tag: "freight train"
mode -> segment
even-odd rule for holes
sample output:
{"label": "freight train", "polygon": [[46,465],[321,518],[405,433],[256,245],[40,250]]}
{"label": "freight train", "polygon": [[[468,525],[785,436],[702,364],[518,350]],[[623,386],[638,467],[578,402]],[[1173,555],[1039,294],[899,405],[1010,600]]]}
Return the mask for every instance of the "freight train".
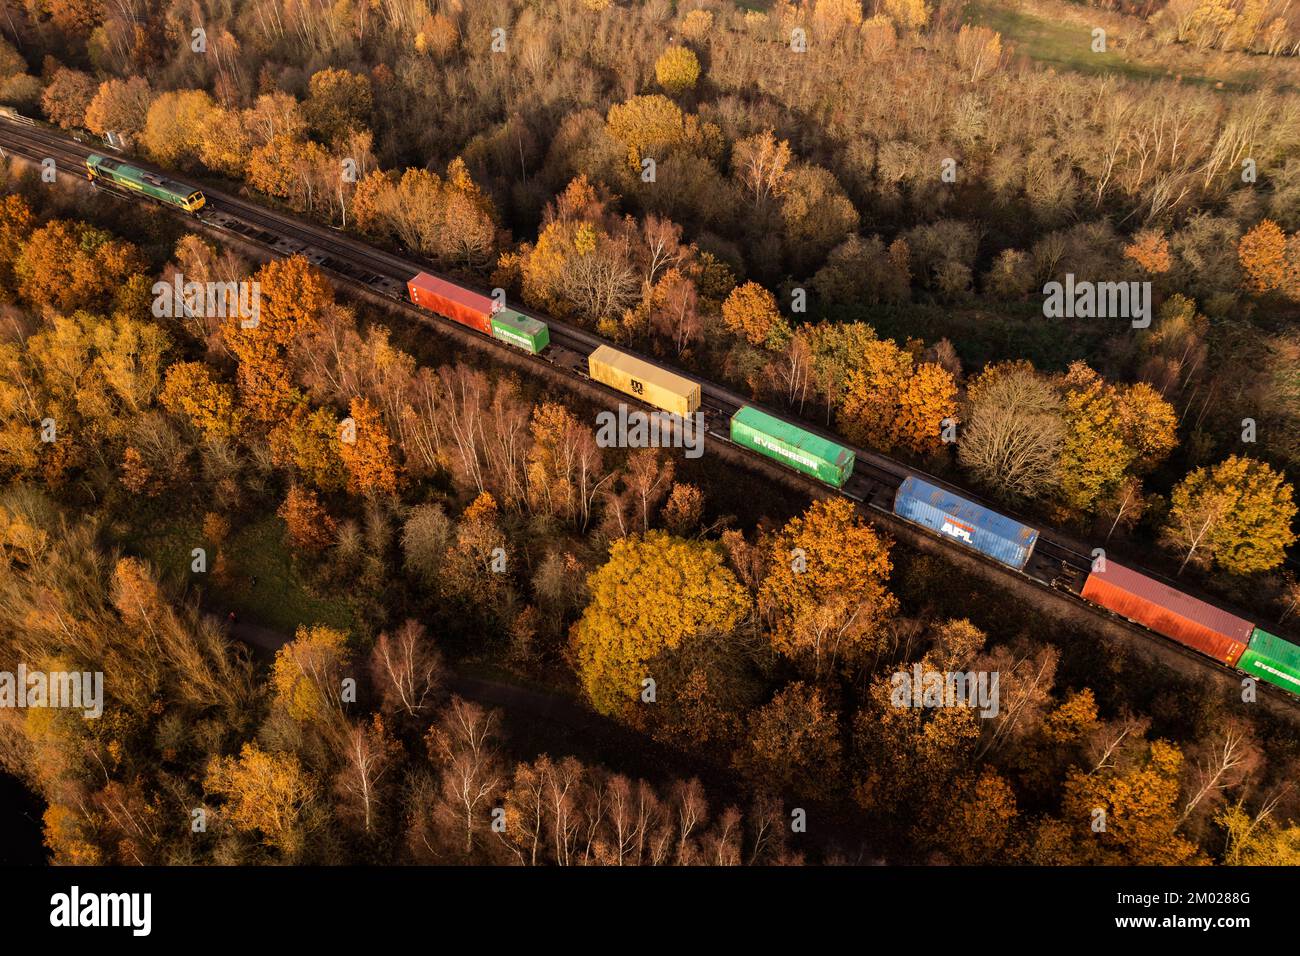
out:
{"label": "freight train", "polygon": [[[1158,580],[1102,557],[1094,562],[1080,593],[1085,600],[1229,667],[1300,696],[1300,646]],[[916,474],[906,476],[895,492],[890,510],[898,517],[1023,574],[1040,538],[1039,530],[954,493]],[[742,406],[729,420],[730,441],[840,490],[852,475],[856,461],[854,451],[749,404]],[[413,303],[537,355],[550,340],[546,323],[500,308],[497,301],[422,272],[407,283]],[[679,417],[696,413],[702,404],[700,383],[607,345],[600,345],[587,358],[589,378]]]}
{"label": "freight train", "polygon": [[93,183],[103,183],[119,190],[138,193],[161,203],[179,208],[191,214],[195,214],[204,207],[206,201],[202,192],[194,187],[163,177],[115,159],[93,154],[86,159],[87,178]]}
{"label": "freight train", "polygon": [[[1103,559],[1092,568],[1080,592],[1084,599],[1219,662],[1300,696],[1300,645],[1139,572]],[[911,474],[897,487],[890,510],[898,517],[1023,573],[1039,539],[1039,531]],[[730,439],[737,444],[841,490],[855,470],[854,451],[747,404],[730,417]],[[497,301],[423,272],[408,280],[409,298],[417,305],[533,354],[541,354],[549,346],[549,330],[545,322],[502,307]],[[692,414],[700,408],[700,384],[606,345],[599,347],[588,358],[589,377],[674,414]],[[86,159],[87,178],[196,214],[207,202],[200,190],[96,153]]]}

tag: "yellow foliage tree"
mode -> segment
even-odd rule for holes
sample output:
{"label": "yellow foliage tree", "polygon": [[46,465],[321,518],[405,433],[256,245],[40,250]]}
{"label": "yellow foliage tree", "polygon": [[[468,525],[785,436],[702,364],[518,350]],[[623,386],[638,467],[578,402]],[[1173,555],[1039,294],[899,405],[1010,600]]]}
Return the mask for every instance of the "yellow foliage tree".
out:
{"label": "yellow foliage tree", "polygon": [[1237,252],[1240,265],[1243,271],[1247,290],[1256,294],[1264,294],[1282,290],[1287,282],[1287,238],[1282,229],[1272,220],[1263,220],[1245,233],[1239,241]]}
{"label": "yellow foliage tree", "polygon": [[[1066,862],[1108,865],[1183,865],[1198,862],[1198,848],[1178,832],[1181,817],[1180,782],[1184,756],[1177,746],[1157,739],[1128,765],[1102,767],[1090,774],[1078,768],[1068,773],[1064,790],[1061,819],[1071,836],[1068,859],[1042,862]],[[1104,830],[1093,825],[1099,819],[1097,811],[1104,812]]]}
{"label": "yellow foliage tree", "polygon": [[183,165],[197,160],[203,145],[203,135],[215,104],[209,95],[201,90],[166,91],[151,102],[147,113],[141,142],[152,158],[161,164],[170,166]]}
{"label": "yellow foliage tree", "polygon": [[769,572],[759,590],[759,608],[773,618],[772,643],[778,652],[807,666],[814,674],[821,675],[841,661],[855,662],[878,646],[881,625],[896,613],[899,604],[886,586],[892,567],[888,543],[861,519],[847,499],[838,498],[815,502],[803,515],[792,519],[772,541]]}
{"label": "yellow foliage tree", "polygon": [[1297,540],[1292,525],[1297,509],[1292,490],[1282,474],[1263,462],[1234,455],[1210,468],[1197,468],[1178,484],[1171,495],[1169,520],[1164,533],[1164,540],[1184,553],[1183,566],[1192,561],[1214,564],[1234,574],[1248,574],[1271,570],[1282,563],[1286,549]]}
{"label": "yellow foliage tree", "polygon": [[910,353],[900,348],[891,340],[876,339],[866,343],[855,367],[848,373],[837,419],[846,437],[887,450],[902,448],[924,454],[941,446],[945,419],[955,423],[957,386],[950,372],[932,363],[916,365]]}
{"label": "yellow foliage tree", "polygon": [[271,675],[271,682],[277,703],[296,721],[331,725],[341,719],[344,670],[349,661],[345,633],[323,625],[299,625],[293,641],[282,646],[277,652]]}
{"label": "yellow foliage tree", "polygon": [[911,31],[918,31],[928,24],[932,12],[930,6],[922,0],[883,0],[882,7],[883,12],[893,20],[900,30]]}
{"label": "yellow foliage tree", "polygon": [[207,438],[228,440],[237,434],[241,416],[235,405],[234,391],[232,387],[215,379],[209,366],[201,362],[182,362],[174,364],[167,369],[165,381],[159,397],[161,404],[169,411],[184,418]]}
{"label": "yellow foliage tree", "polygon": [[643,690],[643,680],[655,676],[648,671],[649,662],[658,654],[678,648],[685,639],[706,632],[730,632],[750,607],[747,593],[723,563],[718,548],[708,543],[683,540],[655,530],[642,536],[627,536],[612,543],[608,561],[587,578],[591,600],[571,634],[580,678],[593,707],[605,714],[625,713]]}
{"label": "yellow foliage tree", "polygon": [[226,801],[221,814],[240,832],[259,834],[264,844],[278,850],[292,861],[304,850],[306,810],[316,796],[315,780],[302,766],[298,758],[290,753],[275,753],[264,751],[255,743],[243,744],[239,757],[214,757],[208,766],[204,782],[207,791]]}
{"label": "yellow foliage tree", "polygon": [[665,152],[683,141],[685,135],[683,112],[668,98],[658,94],[633,97],[624,103],[612,106],[608,112],[607,123],[610,134],[626,147],[629,164],[638,171],[644,158],[662,159]]}
{"label": "yellow foliage tree", "polygon": [[752,344],[779,348],[788,336],[789,328],[779,311],[774,295],[758,283],[750,281],[732,290],[722,305],[722,317],[725,325],[732,332],[743,336]]}
{"label": "yellow foliage tree", "polygon": [[397,485],[397,467],[392,454],[390,435],[381,415],[366,398],[352,399],[350,411],[353,422],[354,440],[344,440],[340,448],[340,453],[348,475],[348,490],[355,494],[395,494]]}
{"label": "yellow foliage tree", "polygon": [[676,96],[693,89],[697,82],[700,74],[700,63],[695,53],[687,47],[679,46],[671,46],[656,60],[655,69],[657,82],[669,95]]}

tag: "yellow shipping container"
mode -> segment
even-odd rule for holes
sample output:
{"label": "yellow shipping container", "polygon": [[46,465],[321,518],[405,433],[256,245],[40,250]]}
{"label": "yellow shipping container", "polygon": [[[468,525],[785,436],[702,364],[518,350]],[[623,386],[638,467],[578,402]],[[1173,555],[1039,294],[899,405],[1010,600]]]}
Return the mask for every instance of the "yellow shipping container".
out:
{"label": "yellow shipping container", "polygon": [[701,393],[699,384],[606,345],[602,345],[589,355],[589,373],[591,378],[666,411],[683,417],[699,409]]}

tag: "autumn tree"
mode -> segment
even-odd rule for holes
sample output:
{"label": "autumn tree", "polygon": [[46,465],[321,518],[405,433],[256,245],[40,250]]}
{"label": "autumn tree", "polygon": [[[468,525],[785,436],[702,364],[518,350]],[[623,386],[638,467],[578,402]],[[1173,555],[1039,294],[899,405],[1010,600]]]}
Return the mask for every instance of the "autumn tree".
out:
{"label": "autumn tree", "polygon": [[85,125],[87,111],[98,90],[98,85],[90,75],[77,70],[59,68],[54,74],[42,95],[42,107],[50,121],[65,129],[69,129]]}
{"label": "autumn tree", "polygon": [[287,468],[307,485],[320,491],[328,493],[342,490],[347,485],[348,474],[343,457],[344,438],[343,427],[330,409],[324,407],[311,410],[304,405],[297,405],[289,416],[275,425],[268,436],[273,459],[278,466]]}
{"label": "autumn tree", "polygon": [[1172,259],[1169,242],[1163,231],[1158,229],[1143,229],[1134,234],[1133,241],[1125,246],[1123,252],[1125,257],[1135,263],[1146,273],[1152,275],[1161,275],[1169,272],[1172,266]]}
{"label": "autumn tree", "polygon": [[168,367],[165,382],[159,396],[160,403],[172,413],[184,418],[207,439],[230,440],[238,434],[241,415],[235,404],[234,388],[216,380],[207,364],[200,362],[179,362]]}
{"label": "autumn tree", "polygon": [[1238,244],[1238,259],[1245,277],[1245,284],[1248,291],[1259,295],[1282,290],[1288,283],[1287,236],[1275,222],[1265,219],[1244,234]]}
{"label": "autumn tree", "polygon": [[1002,58],[1002,49],[1001,35],[988,27],[970,24],[962,24],[954,43],[958,62],[970,80],[975,82],[997,69]]}
{"label": "autumn tree", "polygon": [[791,170],[792,154],[788,141],[777,139],[771,129],[736,141],[732,148],[731,159],[732,173],[755,205],[762,205],[770,199],[781,197],[789,187],[792,176]]}
{"label": "autumn tree", "polygon": [[264,423],[273,423],[285,416],[294,403],[296,394],[288,358],[289,349],[318,324],[324,311],[333,301],[332,290],[325,278],[300,255],[288,259],[272,261],[263,266],[254,276],[260,290],[256,319],[247,320],[236,314],[229,317],[222,329],[224,340],[238,360],[237,382],[242,404],[254,419]]}
{"label": "autumn tree", "polygon": [[956,383],[948,371],[933,363],[915,363],[910,353],[899,348],[892,340],[877,340],[868,343],[855,368],[847,376],[844,396],[837,419],[845,434],[851,440],[889,450],[904,448],[917,453],[926,453],[941,446],[945,421],[956,423]]}
{"label": "autumn tree", "polygon": [[1094,768],[1075,767],[1066,777],[1059,818],[1042,822],[1034,836],[1029,860],[1038,864],[1150,865],[1184,865],[1198,861],[1198,848],[1179,832],[1181,818],[1180,781],[1184,758],[1178,747],[1164,740],[1149,741],[1131,734],[1127,739],[1111,742]]}
{"label": "autumn tree", "polygon": [[143,270],[143,263],[135,246],[87,224],[54,220],[33,231],[14,267],[21,294],[33,304],[50,305],[67,313],[80,308],[104,308],[114,293],[126,286],[130,276]]}
{"label": "autumn tree", "polygon": [[931,7],[922,0],[883,0],[881,8],[897,25],[900,30],[911,31],[919,31],[928,23],[931,15]]}
{"label": "autumn tree", "polygon": [[661,95],[636,96],[621,104],[616,104],[610,108],[607,121],[610,134],[626,147],[629,165],[639,171],[644,158],[663,159],[669,149],[681,143],[686,135],[682,111],[669,99]]}
{"label": "autumn tree", "polygon": [[801,164],[793,168],[787,186],[781,194],[779,210],[783,240],[791,263],[799,273],[806,273],[835,247],[858,229],[861,216],[837,179],[829,170],[811,164]]}
{"label": "autumn tree", "polygon": [[206,790],[224,801],[220,816],[237,830],[258,836],[265,845],[278,851],[286,862],[298,860],[306,852],[308,835],[320,822],[318,784],[294,754],[266,751],[254,743],[245,743],[238,757],[214,757],[207,768],[204,784]]}
{"label": "autumn tree", "polygon": [[1025,362],[990,366],[968,386],[967,399],[970,409],[960,435],[959,460],[978,480],[1001,496],[1035,498],[1054,487],[1059,475],[1058,459],[1064,439],[1061,400],[1054,387]]}
{"label": "autumn tree", "polygon": [[669,532],[680,537],[686,537],[698,529],[703,514],[704,496],[702,490],[693,484],[677,482],[672,485],[671,491],[661,511],[662,521]]}
{"label": "autumn tree", "polygon": [[894,699],[897,680],[910,677],[909,671],[880,675],[870,683],[863,708],[854,718],[854,799],[864,810],[892,821],[921,842],[928,842],[928,835],[957,812],[956,802],[967,794],[955,792],[952,782],[970,777],[980,733],[978,712],[967,706],[931,708],[896,705]]}
{"label": "autumn tree", "polygon": [[722,318],[727,328],[735,334],[742,335],[753,345],[763,345],[770,348],[779,347],[788,336],[790,328],[780,313],[774,296],[757,282],[747,282],[731,291],[722,305]]}
{"label": "autumn tree", "polygon": [[422,625],[413,620],[408,620],[391,632],[382,632],[377,639],[371,657],[371,673],[380,697],[383,711],[417,719],[424,717],[431,711],[442,688],[445,676],[441,653]]}
{"label": "autumn tree", "polygon": [[1164,460],[1177,444],[1177,419],[1172,406],[1145,382],[1123,387],[1111,384],[1082,362],[1075,362],[1060,381],[1063,391],[1063,407],[1066,432],[1059,460],[1059,485],[1061,501],[1069,508],[1084,512],[1093,510],[1099,502],[1112,495],[1128,473],[1145,474]]}
{"label": "autumn tree", "polygon": [[685,38],[694,43],[700,43],[707,38],[714,25],[714,15],[712,11],[701,9],[696,9],[689,12],[683,17],[679,25],[679,29]]}
{"label": "autumn tree", "polygon": [[702,542],[690,542],[653,530],[645,535],[621,538],[612,544],[608,561],[587,578],[591,599],[572,634],[580,679],[593,706],[602,713],[613,714],[626,711],[643,691],[648,661],[662,651],[677,648],[687,637],[707,631],[729,632],[747,611],[748,597],[731,572],[723,564],[717,548]]}
{"label": "autumn tree", "polygon": [[85,111],[84,121],[87,128],[99,135],[114,133],[130,141],[139,136],[145,128],[153,94],[148,81],[142,77],[133,76],[126,79],[111,78],[101,84]]}
{"label": "autumn tree", "polygon": [[348,491],[354,494],[395,494],[397,486],[397,465],[392,455],[391,440],[387,427],[379,413],[366,398],[357,398],[352,401],[350,408],[352,424],[343,423],[345,432],[339,451],[348,475]]}
{"label": "autumn tree", "polygon": [[735,755],[734,764],[760,789],[771,789],[803,799],[822,800],[831,797],[839,786],[843,771],[838,716],[821,689],[797,681],[779,691],[770,702],[749,714],[744,745]]}
{"label": "autumn tree", "polygon": [[428,751],[437,776],[436,783],[427,790],[427,799],[417,801],[417,832],[422,834],[421,844],[433,848],[433,859],[441,861],[474,862],[500,841],[491,830],[492,818],[488,808],[499,804],[507,773],[500,750],[499,730],[500,714],[454,696],[426,737]]}
{"label": "autumn tree", "polygon": [[270,680],[276,710],[289,718],[303,733],[305,742],[302,748],[316,759],[322,759],[336,747],[348,729],[345,711],[349,690],[345,680],[351,676],[351,656],[345,632],[323,625],[299,625],[293,640],[283,645],[276,653]]}
{"label": "autumn tree", "polygon": [[553,402],[543,402],[534,409],[530,425],[532,443],[527,456],[528,498],[531,506],[540,512],[575,521],[582,529],[587,526],[597,494],[613,477],[603,466],[603,456],[591,428],[580,422],[566,406]]}
{"label": "autumn tree", "polygon": [[463,160],[457,158],[449,165],[445,179],[426,169],[407,169],[400,178],[390,173],[372,172],[358,183],[352,203],[357,228],[372,235],[395,238],[407,247],[424,253],[448,265],[463,268],[478,268],[486,265],[496,250],[496,213],[491,201],[472,180]]}
{"label": "autumn tree", "polygon": [[295,549],[309,553],[320,552],[333,543],[337,524],[320,503],[314,491],[295,485],[291,486],[277,514],[285,523],[287,537]]}
{"label": "autumn tree", "polygon": [[655,64],[655,73],[658,84],[671,96],[676,96],[693,89],[700,75],[700,63],[694,52],[686,46],[670,46],[658,59]]}
{"label": "autumn tree", "polygon": [[1267,801],[1259,811],[1252,813],[1239,803],[1225,808],[1217,814],[1216,821],[1225,833],[1224,864],[1230,866],[1300,866],[1300,826],[1293,821],[1280,819],[1276,809],[1276,801]]}
{"label": "autumn tree", "polygon": [[10,194],[0,199],[0,281],[6,289],[13,290],[16,265],[23,248],[36,226],[36,219],[28,202],[19,194]]}
{"label": "autumn tree", "polygon": [[928,836],[926,843],[940,850],[956,865],[983,866],[1007,861],[1012,844],[1018,812],[1015,790],[993,767],[985,767],[978,776],[965,777],[957,781],[955,798],[940,825]]}
{"label": "autumn tree", "polygon": [[602,319],[611,320],[632,305],[642,287],[635,256],[634,235],[608,208],[608,197],[582,175],[572,180],[547,208],[545,222],[535,245],[521,250],[519,266],[523,297],[532,306],[560,316],[578,315],[594,324]]}
{"label": "autumn tree", "polygon": [[182,90],[162,93],[149,105],[141,138],[142,144],[153,159],[165,166],[182,166],[196,162],[203,146],[203,136],[209,117],[215,106],[210,96],[202,90]]}
{"label": "autumn tree", "polygon": [[369,80],[365,76],[340,69],[329,68],[313,73],[308,83],[309,94],[303,109],[305,118],[315,132],[326,142],[338,141],[350,132],[362,130],[368,126],[373,106],[373,94]]}
{"label": "autumn tree", "polygon": [[367,835],[379,829],[384,812],[392,798],[392,783],[402,752],[401,744],[389,731],[382,716],[374,713],[369,721],[358,722],[347,729],[338,748],[342,764],[335,778],[335,791],[341,799],[337,806],[338,816],[347,822],[355,821],[356,828]]}
{"label": "autumn tree", "polygon": [[878,235],[864,238],[855,233],[831,250],[825,263],[813,277],[812,284],[819,298],[829,307],[853,303],[873,304],[906,301],[910,294],[908,271],[898,254],[900,249],[887,247]]}
{"label": "autumn tree", "polygon": [[1164,542],[1184,554],[1182,568],[1194,560],[1200,564],[1213,564],[1233,574],[1251,574],[1272,569],[1281,563],[1286,549],[1297,539],[1291,525],[1297,510],[1291,487],[1281,474],[1262,461],[1233,455],[1215,466],[1198,468],[1184,478],[1171,494],[1169,519],[1162,534]]}
{"label": "autumn tree", "polygon": [[840,662],[858,663],[880,645],[882,625],[895,613],[899,604],[885,586],[892,569],[888,543],[855,513],[850,501],[838,498],[815,502],[802,516],[794,517],[772,541],[768,572],[759,592],[759,608],[773,618],[772,644],[778,652],[795,660],[817,677],[833,672]]}

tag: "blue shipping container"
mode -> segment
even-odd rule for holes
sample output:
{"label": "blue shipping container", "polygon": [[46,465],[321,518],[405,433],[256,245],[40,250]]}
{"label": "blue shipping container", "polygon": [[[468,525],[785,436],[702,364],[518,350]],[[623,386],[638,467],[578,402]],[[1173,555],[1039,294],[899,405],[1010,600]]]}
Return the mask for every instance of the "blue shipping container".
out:
{"label": "blue shipping container", "polygon": [[1038,531],[913,476],[906,479],[896,493],[894,510],[897,515],[959,542],[1018,570],[1024,568],[1036,543]]}

